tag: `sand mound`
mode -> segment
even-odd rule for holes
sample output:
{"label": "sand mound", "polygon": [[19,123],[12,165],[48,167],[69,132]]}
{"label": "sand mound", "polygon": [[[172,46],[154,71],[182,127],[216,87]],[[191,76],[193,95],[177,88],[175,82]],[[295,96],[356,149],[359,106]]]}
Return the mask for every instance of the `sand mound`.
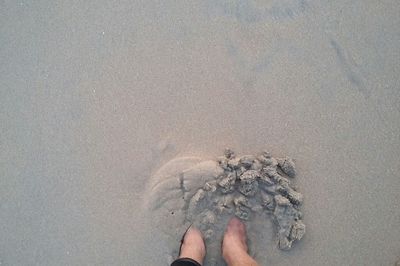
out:
{"label": "sand mound", "polygon": [[[274,159],[267,151],[257,155],[237,156],[228,148],[224,155],[214,160],[203,160],[197,157],[183,157],[174,159],[162,167],[150,180],[144,206],[149,212],[152,220],[165,237],[177,246],[180,237],[186,227],[192,223],[202,231],[205,237],[208,251],[206,261],[207,265],[215,265],[220,261],[219,248],[226,223],[233,214],[248,223],[256,222],[260,219],[273,219],[277,226],[277,239],[278,247],[283,250],[289,250],[292,246],[293,242],[301,239],[305,233],[305,226],[302,220],[302,215],[299,209],[304,198],[291,184],[290,179],[295,177],[296,172],[293,160],[287,157]],[[177,254],[176,246],[171,255],[170,259]]]}

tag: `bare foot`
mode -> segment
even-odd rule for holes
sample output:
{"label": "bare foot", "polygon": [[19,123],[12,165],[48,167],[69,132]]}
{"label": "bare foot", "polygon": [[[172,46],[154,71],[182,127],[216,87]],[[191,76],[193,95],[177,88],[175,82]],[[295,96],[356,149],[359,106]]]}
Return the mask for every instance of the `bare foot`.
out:
{"label": "bare foot", "polygon": [[224,236],[222,246],[222,255],[225,260],[229,266],[245,266],[258,265],[257,262],[248,255],[248,247],[246,242],[247,240],[245,225],[236,217],[230,220],[227,226]]}
{"label": "bare foot", "polygon": [[190,258],[196,261],[201,264],[203,264],[203,262],[206,252],[206,250],[202,234],[199,230],[193,227],[190,227],[186,233],[183,242],[181,249],[181,254],[180,252],[179,258]]}

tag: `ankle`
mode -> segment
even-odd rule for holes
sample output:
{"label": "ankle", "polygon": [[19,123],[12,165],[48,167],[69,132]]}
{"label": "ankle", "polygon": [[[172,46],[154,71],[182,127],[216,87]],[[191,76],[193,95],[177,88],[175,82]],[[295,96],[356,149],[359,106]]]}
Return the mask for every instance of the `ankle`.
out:
{"label": "ankle", "polygon": [[242,265],[251,266],[258,266],[258,264],[248,253],[244,251],[241,251],[234,254],[224,254],[222,255],[225,261],[228,266],[244,266]]}
{"label": "ankle", "polygon": [[248,265],[250,264],[246,264],[251,258],[245,250],[237,250],[234,252],[228,252],[230,253],[225,252],[224,251],[222,255],[228,266],[235,266]]}
{"label": "ankle", "polygon": [[202,265],[203,263],[204,258],[204,254],[200,251],[195,249],[189,249],[191,248],[183,250],[179,256],[179,258],[188,258],[192,259],[196,261],[200,264]]}

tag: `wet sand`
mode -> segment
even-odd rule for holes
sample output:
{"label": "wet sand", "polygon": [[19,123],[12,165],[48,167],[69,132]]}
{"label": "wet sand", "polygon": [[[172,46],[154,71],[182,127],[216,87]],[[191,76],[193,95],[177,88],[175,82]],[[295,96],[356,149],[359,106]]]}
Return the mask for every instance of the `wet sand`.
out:
{"label": "wet sand", "polygon": [[[101,1],[93,3],[86,1],[0,1],[0,214],[0,265],[165,265],[165,255],[169,253],[170,243],[164,243],[155,228],[150,227],[143,206],[146,185],[151,176],[164,164],[173,158],[182,156],[217,157],[227,146],[244,155],[266,150],[278,157],[287,155],[296,159],[298,184],[304,197],[303,213],[308,234],[289,251],[280,251],[276,246],[272,225],[263,232],[266,252],[255,254],[262,265],[393,265],[400,257],[400,214],[398,194],[400,186],[400,89],[400,17],[400,5],[395,1],[376,2],[372,1],[267,1],[190,1],[178,2],[160,1]],[[253,227],[248,230],[250,239],[260,233]]]}

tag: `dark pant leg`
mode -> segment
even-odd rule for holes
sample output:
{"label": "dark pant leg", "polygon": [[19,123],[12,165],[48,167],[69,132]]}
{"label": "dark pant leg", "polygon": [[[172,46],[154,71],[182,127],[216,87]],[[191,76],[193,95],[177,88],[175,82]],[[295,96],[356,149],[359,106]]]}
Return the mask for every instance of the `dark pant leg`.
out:
{"label": "dark pant leg", "polygon": [[181,258],[176,260],[170,265],[173,266],[201,266],[198,262],[192,259],[188,258]]}

